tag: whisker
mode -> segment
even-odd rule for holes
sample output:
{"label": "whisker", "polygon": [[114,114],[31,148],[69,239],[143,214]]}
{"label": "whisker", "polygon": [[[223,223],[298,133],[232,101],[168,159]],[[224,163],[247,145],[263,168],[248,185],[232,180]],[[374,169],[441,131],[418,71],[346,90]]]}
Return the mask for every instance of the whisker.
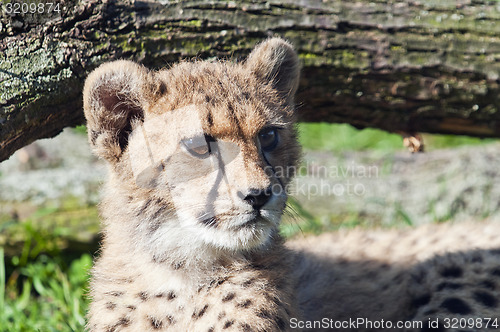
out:
{"label": "whisker", "polygon": [[291,223],[295,224],[298,228],[301,234],[303,235],[305,234],[303,228],[301,227],[301,223],[306,221],[305,217],[298,212],[295,208],[294,206],[287,202],[285,205],[285,208],[283,212],[286,216],[290,217],[290,223]]}
{"label": "whisker", "polygon": [[218,218],[216,217],[210,217],[212,218],[204,219],[200,220],[203,224],[209,227],[216,227],[218,226],[217,221],[218,223]]}

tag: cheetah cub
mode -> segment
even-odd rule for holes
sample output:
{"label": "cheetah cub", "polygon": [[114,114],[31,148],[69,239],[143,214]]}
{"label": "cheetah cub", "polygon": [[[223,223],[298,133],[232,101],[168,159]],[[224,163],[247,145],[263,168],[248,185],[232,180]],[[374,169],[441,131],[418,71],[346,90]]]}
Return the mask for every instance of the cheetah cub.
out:
{"label": "cheetah cub", "polygon": [[91,146],[95,154],[108,161],[109,178],[104,188],[101,209],[104,231],[102,251],[92,271],[90,308],[87,327],[89,331],[213,331],[374,330],[368,325],[338,325],[352,319],[393,322],[409,320],[426,321],[432,318],[497,316],[500,265],[498,261],[500,227],[496,225],[429,226],[415,231],[370,232],[356,231],[303,238],[285,245],[277,231],[287,198],[287,189],[300,155],[294,124],[296,116],[292,100],[299,80],[298,57],[289,43],[275,37],[257,46],[244,63],[218,62],[184,62],[156,73],[130,61],[117,61],[104,64],[89,75],[84,87],[84,108]]}
{"label": "cheetah cub", "polygon": [[216,62],[181,63],[168,70],[154,72],[129,61],[117,61],[102,65],[88,76],[84,90],[84,107],[92,150],[108,162],[110,170],[101,207],[104,227],[102,252],[93,270],[88,329],[92,331],[156,331],[170,329],[174,331],[274,331],[287,329],[289,318],[298,316],[290,272],[291,260],[278,234],[278,227],[287,197],[285,190],[292,174],[277,173],[276,169],[291,169],[297,164],[299,152],[294,125],[295,114],[292,102],[299,76],[298,59],[291,46],[280,39],[272,39],[258,46],[243,64]]}

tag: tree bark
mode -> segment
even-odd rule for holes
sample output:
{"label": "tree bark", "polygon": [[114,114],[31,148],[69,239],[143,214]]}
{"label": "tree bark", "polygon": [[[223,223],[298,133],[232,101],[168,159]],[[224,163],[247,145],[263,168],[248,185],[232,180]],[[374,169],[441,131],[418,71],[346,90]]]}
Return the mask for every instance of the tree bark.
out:
{"label": "tree bark", "polygon": [[4,3],[0,19],[0,161],[6,159],[16,150],[36,139],[55,136],[65,127],[84,123],[81,92],[86,75],[100,63],[120,58],[132,59],[154,68],[164,67],[181,59],[221,57],[226,58],[244,58],[255,44],[269,36],[278,35],[288,39],[296,46],[303,63],[303,71],[297,99],[301,121],[347,122],[359,127],[376,127],[390,131],[423,132],[470,135],[484,137],[500,137],[499,86],[500,60],[500,8],[497,1],[462,0],[458,1],[419,0],[405,2],[362,0],[351,2],[338,0],[202,1],[92,1],[71,0],[61,2],[61,13],[21,15],[7,14]]}

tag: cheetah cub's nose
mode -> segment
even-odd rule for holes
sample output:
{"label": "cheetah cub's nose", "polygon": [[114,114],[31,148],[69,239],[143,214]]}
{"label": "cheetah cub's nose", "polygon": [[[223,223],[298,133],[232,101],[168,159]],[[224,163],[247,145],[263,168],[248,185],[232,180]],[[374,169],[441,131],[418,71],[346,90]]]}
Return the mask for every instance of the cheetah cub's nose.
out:
{"label": "cheetah cub's nose", "polygon": [[272,194],[271,188],[269,187],[264,190],[260,189],[250,189],[247,195],[243,195],[239,196],[244,198],[242,199],[252,206],[254,210],[260,210],[269,200]]}

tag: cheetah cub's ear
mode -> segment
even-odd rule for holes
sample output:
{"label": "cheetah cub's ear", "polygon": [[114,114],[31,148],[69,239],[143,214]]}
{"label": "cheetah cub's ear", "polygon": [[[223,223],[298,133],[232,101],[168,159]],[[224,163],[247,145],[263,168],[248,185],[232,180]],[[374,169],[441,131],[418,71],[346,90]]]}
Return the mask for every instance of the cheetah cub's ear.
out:
{"label": "cheetah cub's ear", "polygon": [[246,63],[247,68],[252,72],[265,84],[272,84],[274,87],[288,103],[293,103],[293,97],[297,89],[299,81],[299,74],[300,70],[298,57],[291,44],[280,38],[272,38],[256,46],[249,56]]}
{"label": "cheetah cub's ear", "polygon": [[149,72],[146,68],[130,61],[121,60],[103,64],[90,74],[86,80],[83,93],[84,101],[84,109],[87,125],[90,144],[94,153],[110,162],[115,162],[119,160],[127,144],[128,136],[132,128],[131,122],[135,119],[143,119],[144,114],[146,85],[148,80]]}

